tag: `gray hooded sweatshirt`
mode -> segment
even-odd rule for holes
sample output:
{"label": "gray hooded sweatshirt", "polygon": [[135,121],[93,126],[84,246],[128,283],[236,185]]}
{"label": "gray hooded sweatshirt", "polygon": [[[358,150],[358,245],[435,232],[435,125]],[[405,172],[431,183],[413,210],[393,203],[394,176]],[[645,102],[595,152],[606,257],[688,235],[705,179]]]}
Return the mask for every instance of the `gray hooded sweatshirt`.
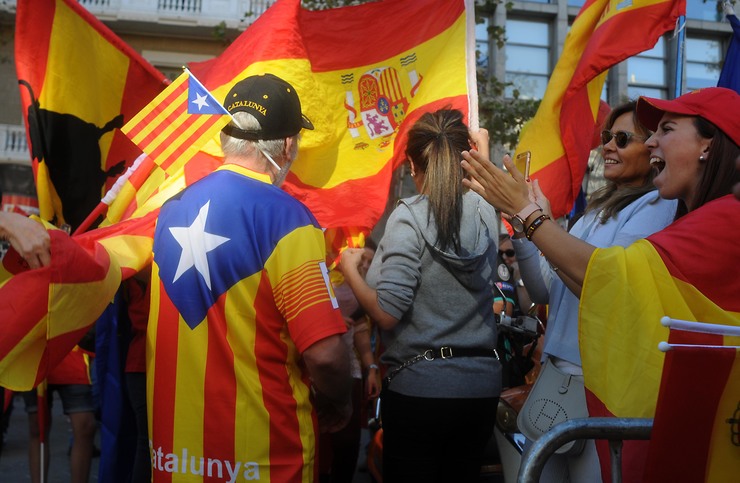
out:
{"label": "gray hooded sweatshirt", "polygon": [[[436,246],[437,228],[434,219],[429,217],[429,204],[426,196],[420,195],[402,200],[389,218],[384,234],[367,275],[368,284],[376,289],[379,306],[400,321],[394,328],[381,334],[385,349],[380,361],[388,366],[388,373],[426,350],[448,346],[454,348],[496,348],[496,328],[493,310],[493,287],[497,261],[498,225],[494,209],[473,191],[464,194],[459,253],[441,250]],[[478,398],[499,396],[501,389],[501,366],[494,357],[454,357],[449,359],[422,360],[398,372],[389,385],[390,390],[409,396],[443,398]]]}

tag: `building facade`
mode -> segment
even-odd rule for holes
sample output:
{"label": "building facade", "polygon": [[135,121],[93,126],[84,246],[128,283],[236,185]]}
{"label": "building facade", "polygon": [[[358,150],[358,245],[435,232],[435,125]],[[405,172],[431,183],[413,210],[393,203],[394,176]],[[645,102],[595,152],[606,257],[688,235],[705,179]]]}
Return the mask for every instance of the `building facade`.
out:
{"label": "building facade", "polygon": [[[683,70],[677,74],[678,37],[671,32],[663,35],[654,48],[631,58],[611,68],[601,97],[611,105],[643,95],[662,98],[676,98],[677,79],[680,79],[680,93],[703,87],[716,86],[724,56],[731,38],[732,30],[723,12],[721,0],[686,0],[687,6],[683,50]],[[476,41],[479,52],[479,67],[485,69],[488,74],[512,83],[510,90],[516,88],[524,98],[542,98],[550,75],[562,51],[566,35],[585,0],[532,0],[510,2],[511,9],[497,8],[494,14],[483,18],[483,23],[477,24]],[[490,26],[505,27],[506,44],[500,50],[487,39]]]}

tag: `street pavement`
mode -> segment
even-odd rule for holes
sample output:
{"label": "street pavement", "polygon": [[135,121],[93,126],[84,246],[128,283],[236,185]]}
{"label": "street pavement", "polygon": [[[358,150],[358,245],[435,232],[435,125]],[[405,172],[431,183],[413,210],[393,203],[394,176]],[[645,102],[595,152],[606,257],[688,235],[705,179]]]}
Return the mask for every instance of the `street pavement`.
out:
{"label": "street pavement", "polygon": [[[31,482],[28,461],[28,417],[26,413],[22,397],[16,393],[13,402],[13,408],[7,433],[5,434],[4,443],[0,457],[0,483],[22,483]],[[52,426],[49,438],[50,458],[50,465],[48,483],[69,483],[71,479],[68,455],[68,451],[71,438],[71,427],[62,411],[61,401],[55,391],[52,412]],[[358,470],[352,483],[370,483],[371,479],[368,473]],[[98,482],[98,466],[99,458],[94,458],[91,466],[90,483]],[[99,436],[96,435],[96,447],[100,447]],[[363,444],[368,440],[366,435]]]}
{"label": "street pavement", "polygon": [[[28,462],[28,419],[22,397],[16,393],[13,402],[13,408],[7,433],[5,434],[4,443],[0,457],[0,483],[22,483],[31,481]],[[52,426],[49,438],[50,460],[48,483],[69,483],[71,477],[68,456],[68,452],[71,439],[71,426],[63,412],[61,401],[55,391],[52,411]],[[92,462],[90,483],[98,482],[98,458],[94,458]],[[96,446],[99,446],[99,439],[96,435]]]}
{"label": "street pavement", "polygon": [[[5,444],[0,455],[0,483],[21,483],[30,482],[27,448],[29,439],[28,434],[28,417],[26,413],[22,397],[16,393],[13,403],[14,407],[10,419],[9,427],[4,439]],[[50,466],[48,483],[70,483],[70,472],[68,456],[68,451],[71,439],[71,427],[66,417],[63,413],[61,401],[55,391],[52,412],[52,427],[49,439],[50,449]],[[372,479],[368,472],[357,469],[352,483],[371,483]],[[99,458],[93,458],[89,482],[94,483],[98,482],[98,466]],[[503,481],[500,475],[487,475],[481,477],[481,483],[499,483]],[[369,438],[367,430],[363,430],[362,448],[364,448]],[[96,435],[95,445],[100,448],[99,436]]]}

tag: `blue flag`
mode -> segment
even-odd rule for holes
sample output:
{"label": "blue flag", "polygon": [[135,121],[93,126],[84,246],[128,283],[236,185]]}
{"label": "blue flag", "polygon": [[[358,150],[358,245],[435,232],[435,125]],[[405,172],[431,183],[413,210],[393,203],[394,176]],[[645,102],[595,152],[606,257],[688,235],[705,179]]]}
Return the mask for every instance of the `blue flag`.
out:
{"label": "blue flag", "polygon": [[124,370],[125,356],[129,340],[128,322],[122,324],[121,318],[126,316],[126,311],[119,291],[114,300],[96,322],[96,364],[98,389],[100,396],[101,422],[100,430],[101,452],[98,477],[100,482],[127,483],[130,479],[130,473],[133,463],[136,444],[136,434],[132,430],[136,428],[134,416],[128,402],[124,379]]}
{"label": "blue flag", "polygon": [[725,87],[734,90],[740,94],[740,21],[731,9],[732,14],[728,12],[727,17],[733,29],[733,35],[724,60],[724,65],[719,78],[718,87]]}

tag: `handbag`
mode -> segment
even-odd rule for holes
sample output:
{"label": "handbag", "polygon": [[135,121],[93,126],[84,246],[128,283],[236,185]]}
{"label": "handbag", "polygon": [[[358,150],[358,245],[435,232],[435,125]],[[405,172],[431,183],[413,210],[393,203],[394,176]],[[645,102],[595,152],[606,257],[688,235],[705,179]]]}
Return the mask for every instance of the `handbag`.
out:
{"label": "handbag", "polygon": [[[583,376],[566,373],[554,365],[551,360],[547,358],[517,418],[517,423],[520,430],[529,440],[535,441],[543,434],[557,424],[573,419],[588,417]],[[584,439],[569,442],[558,449],[555,453],[563,455],[576,456],[581,453],[585,445]]]}

